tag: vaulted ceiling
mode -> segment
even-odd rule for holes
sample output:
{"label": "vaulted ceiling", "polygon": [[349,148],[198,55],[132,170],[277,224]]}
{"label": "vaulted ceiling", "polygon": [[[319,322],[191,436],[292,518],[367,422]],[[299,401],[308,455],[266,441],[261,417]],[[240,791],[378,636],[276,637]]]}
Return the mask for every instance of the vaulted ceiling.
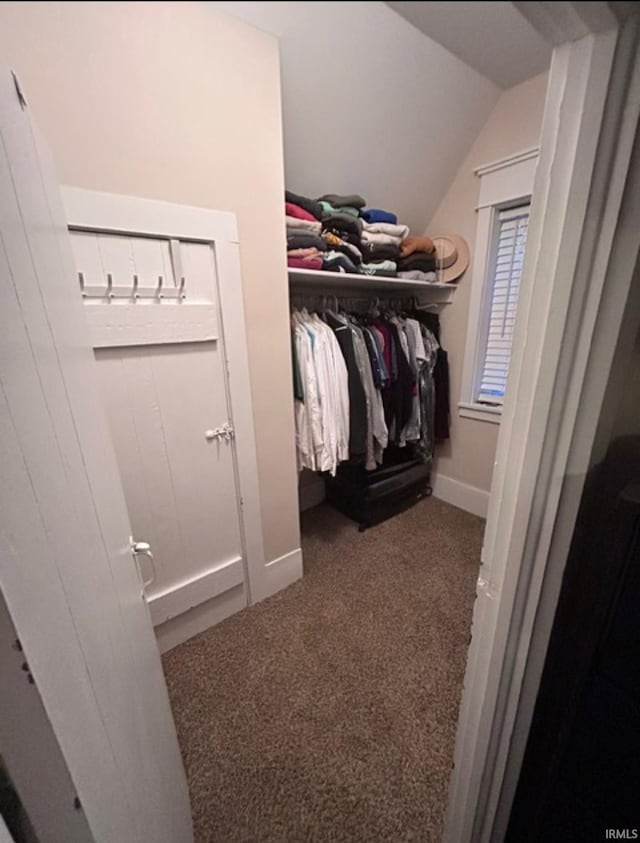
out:
{"label": "vaulted ceiling", "polygon": [[[460,165],[496,103],[506,79],[504,68],[498,84],[471,64],[469,56],[462,58],[392,9],[390,5],[457,7],[457,3],[430,3],[388,4],[381,2],[213,2],[216,7],[278,37],[280,44],[285,173],[289,189],[315,197],[326,193],[361,193],[371,206],[391,209],[414,230],[422,232],[445,194]],[[457,41],[471,42],[478,32],[480,13],[467,18],[465,36],[462,21],[456,16]],[[523,71],[530,75],[545,69],[549,61],[540,56]],[[256,125],[256,155],[259,151],[260,127]],[[484,3],[462,4],[482,8]],[[525,36],[518,37],[521,51]]]}
{"label": "vaulted ceiling", "polygon": [[443,46],[457,57],[501,88],[508,88],[544,71],[550,66],[551,47],[533,27],[511,2],[490,1],[474,2],[387,2],[389,6],[423,33]]}

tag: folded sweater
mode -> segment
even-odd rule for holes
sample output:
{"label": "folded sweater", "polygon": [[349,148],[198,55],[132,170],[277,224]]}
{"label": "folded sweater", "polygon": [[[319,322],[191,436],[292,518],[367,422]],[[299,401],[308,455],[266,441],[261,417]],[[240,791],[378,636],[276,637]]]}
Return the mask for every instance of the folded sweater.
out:
{"label": "folded sweater", "polygon": [[356,233],[332,227],[328,227],[324,226],[322,232],[323,238],[327,233],[331,233],[340,239],[356,247],[361,253],[362,247],[362,241],[359,233]]}
{"label": "folded sweater", "polygon": [[390,235],[405,240],[409,234],[409,227],[405,225],[398,225],[382,222],[372,223],[364,222],[363,227],[363,231],[374,233],[380,233]]}
{"label": "folded sweater", "polygon": [[363,243],[374,243],[382,245],[393,245],[399,248],[403,238],[394,235],[382,233],[377,233],[364,230],[362,234],[362,239]]}
{"label": "folded sweater", "polygon": [[314,247],[322,251],[326,250],[327,246],[322,237],[312,232],[301,231],[297,231],[293,234],[287,233],[287,250]]}
{"label": "folded sweater", "polygon": [[314,217],[319,220],[322,218],[322,209],[319,203],[314,200],[301,195],[296,194],[287,190],[285,192],[285,201],[296,205],[302,208],[308,212]]}
{"label": "folded sweater", "polygon": [[406,271],[400,271],[397,273],[398,277],[408,280],[416,280],[430,282],[436,282],[437,275],[435,271],[408,270]]}
{"label": "folded sweater", "polygon": [[303,248],[291,249],[287,251],[287,257],[295,257],[305,259],[322,257],[323,252],[314,247]]}
{"label": "folded sweater", "polygon": [[338,271],[352,273],[356,274],[358,271],[357,265],[344,254],[337,251],[330,251],[325,254],[323,260],[323,269],[329,271]]}
{"label": "folded sweater", "polygon": [[360,211],[360,216],[368,222],[373,223],[377,222],[395,224],[397,223],[397,216],[391,212],[380,209],[372,208]]}
{"label": "folded sweater", "polygon": [[286,216],[286,220],[287,234],[292,233],[306,231],[310,231],[317,234],[320,234],[321,228],[321,224],[318,220],[311,221],[304,219],[288,216]]}
{"label": "folded sweater", "polygon": [[359,210],[357,208],[349,206],[334,206],[330,203],[326,201],[319,201],[319,205],[322,207],[323,219],[337,213],[341,213],[358,218],[360,214]]}
{"label": "folded sweater", "polygon": [[401,257],[398,262],[398,267],[399,271],[420,270],[425,272],[436,271],[436,265],[435,254],[428,254],[424,252],[415,252],[405,257]]}
{"label": "folded sweater", "polygon": [[363,263],[368,263],[386,260],[395,260],[399,255],[399,246],[397,245],[375,243],[363,241],[362,245]]}
{"label": "folded sweater", "polygon": [[377,276],[394,277],[397,275],[396,264],[393,260],[384,260],[377,263],[373,263],[361,264],[357,271],[361,274]]}
{"label": "folded sweater", "polygon": [[342,252],[359,264],[362,260],[362,254],[359,248],[333,232],[329,231],[326,231],[322,233],[323,238],[331,249]]}
{"label": "folded sweater", "polygon": [[294,269],[302,269],[323,270],[323,258],[301,258],[293,256],[288,256],[287,261],[288,267]]}
{"label": "folded sweater", "polygon": [[286,215],[300,219],[315,222],[318,220],[308,211],[302,207],[292,202],[285,202],[285,211]]}
{"label": "folded sweater", "polygon": [[356,194],[346,195],[330,194],[326,194],[321,196],[318,201],[323,201],[328,202],[335,207],[348,206],[360,209],[365,206],[366,202],[362,197]]}
{"label": "folded sweater", "polygon": [[355,218],[347,214],[335,213],[323,219],[323,229],[336,229],[340,231],[350,232],[360,237],[362,233],[362,222],[359,218]]}

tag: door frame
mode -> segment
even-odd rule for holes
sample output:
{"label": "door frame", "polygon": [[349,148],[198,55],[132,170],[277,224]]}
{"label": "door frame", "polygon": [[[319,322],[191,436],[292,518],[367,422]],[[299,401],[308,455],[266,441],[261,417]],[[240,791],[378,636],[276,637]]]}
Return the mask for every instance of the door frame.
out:
{"label": "door frame", "polygon": [[150,236],[204,243],[212,246],[216,270],[216,287],[219,306],[218,318],[222,340],[230,419],[234,432],[234,467],[247,601],[249,605],[261,599],[265,590],[265,563],[257,460],[239,250],[236,214],[154,200],[62,186],[61,190],[69,227],[100,233],[115,233],[133,236]]}
{"label": "door frame", "polygon": [[503,840],[518,777],[577,510],[627,304],[640,241],[637,223],[640,163],[631,157],[639,116],[638,18],[620,24],[607,3],[515,3],[555,48],[551,67],[509,379],[499,435],[468,658],[443,840],[447,843]]}

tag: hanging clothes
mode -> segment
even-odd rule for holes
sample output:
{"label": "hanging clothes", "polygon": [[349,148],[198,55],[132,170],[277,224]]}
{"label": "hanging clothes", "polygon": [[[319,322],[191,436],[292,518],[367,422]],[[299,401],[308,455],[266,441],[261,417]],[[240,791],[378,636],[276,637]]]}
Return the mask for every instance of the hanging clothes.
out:
{"label": "hanging clothes", "polygon": [[390,447],[407,454],[395,459],[417,459],[426,463],[432,461],[436,431],[437,392],[435,374],[441,349],[435,334],[425,324],[428,314],[388,312],[361,314],[332,310],[313,313],[304,309],[293,311],[291,319],[294,378],[296,438],[299,467],[329,473],[334,477],[341,462],[363,465],[369,473],[384,463]]}
{"label": "hanging clothes", "polygon": [[354,456],[363,456],[366,452],[367,430],[367,410],[365,393],[358,367],[354,345],[353,335],[348,325],[346,325],[333,314],[329,312],[325,314],[326,322],[333,330],[344,358],[348,373],[348,388],[350,412],[349,429],[349,451]]}
{"label": "hanging clothes", "polygon": [[434,425],[434,436],[437,441],[444,441],[450,437],[450,389],[448,355],[440,343],[440,323],[437,315],[416,309],[412,315],[427,329],[432,333],[435,339],[439,344],[439,348],[433,374],[435,394]]}
{"label": "hanging clothes", "polygon": [[294,313],[291,320],[296,353],[304,398],[295,402],[296,447],[298,459],[298,469],[308,468],[314,471],[319,467],[318,457],[322,442],[321,415],[317,378],[311,343],[311,338],[299,319],[298,314]]}
{"label": "hanging clothes", "polygon": [[303,310],[292,314],[296,350],[305,399],[296,402],[296,437],[299,444],[299,466],[318,471],[328,471],[335,476],[338,464],[348,458],[349,417],[348,372],[333,331],[315,315]]}

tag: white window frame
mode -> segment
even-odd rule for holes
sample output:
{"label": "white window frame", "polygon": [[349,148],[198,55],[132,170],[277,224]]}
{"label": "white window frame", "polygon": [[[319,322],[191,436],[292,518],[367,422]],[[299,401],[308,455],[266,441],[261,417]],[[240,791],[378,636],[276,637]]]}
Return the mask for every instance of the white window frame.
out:
{"label": "white window frame", "polygon": [[473,172],[480,180],[474,255],[461,393],[458,405],[460,416],[486,422],[500,424],[503,406],[483,404],[476,400],[476,388],[481,373],[491,297],[490,275],[493,245],[499,212],[509,207],[517,207],[531,200],[539,149],[535,147],[476,168]]}

